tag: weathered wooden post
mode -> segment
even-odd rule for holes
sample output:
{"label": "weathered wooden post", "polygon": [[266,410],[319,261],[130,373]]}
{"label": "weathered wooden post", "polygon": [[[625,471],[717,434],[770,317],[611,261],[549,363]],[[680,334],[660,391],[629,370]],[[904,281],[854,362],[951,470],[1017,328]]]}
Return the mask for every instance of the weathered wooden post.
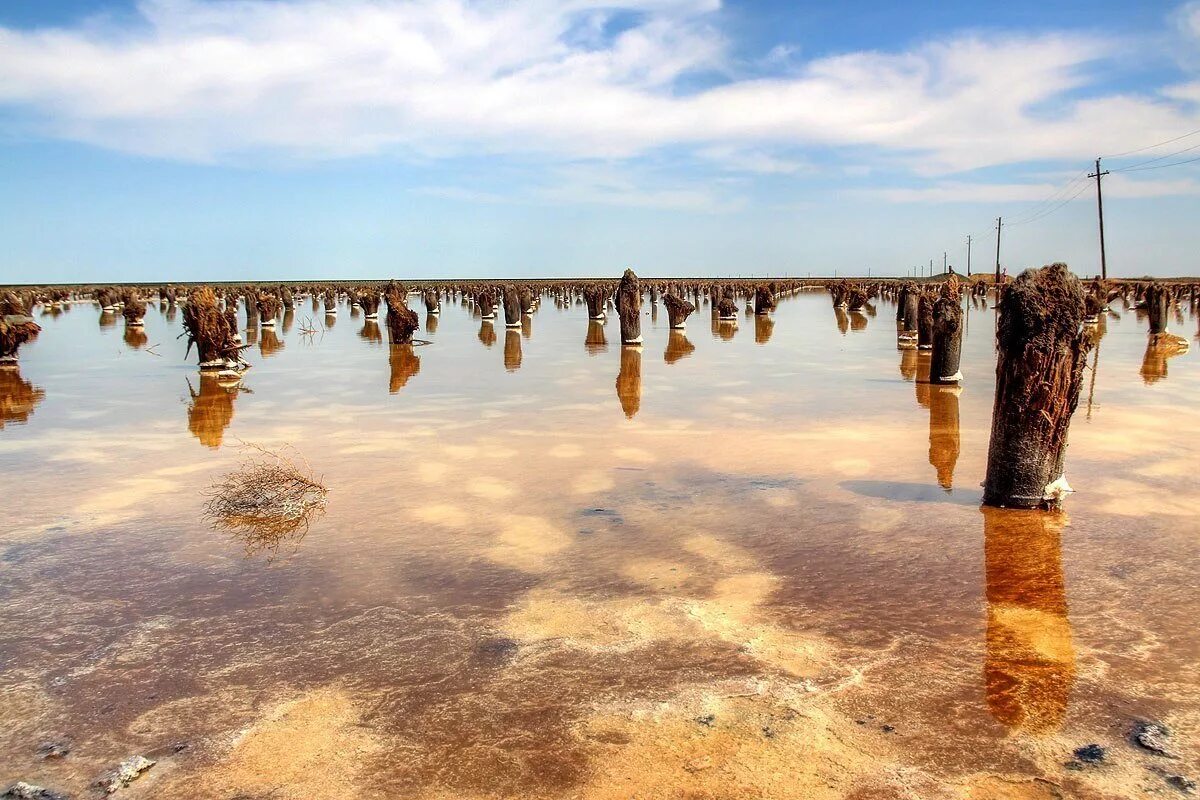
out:
{"label": "weathered wooden post", "polygon": [[521,310],[518,292],[515,286],[511,284],[506,284],[503,289],[503,299],[505,319],[507,328],[519,328],[521,325]]}
{"label": "weathered wooden post", "polygon": [[918,335],[917,340],[918,348],[922,350],[932,349],[933,343],[933,298],[928,291],[922,291],[919,296],[918,307]]}
{"label": "weathered wooden post", "polygon": [[183,323],[188,336],[188,353],[192,346],[196,347],[201,371],[229,374],[237,374],[248,366],[242,361],[238,344],[235,338],[236,330],[236,301],[227,305],[225,314],[217,306],[215,294],[211,288],[201,287],[190,294],[183,312]]}
{"label": "weathered wooden post", "polygon": [[271,294],[263,293],[258,296],[257,302],[257,306],[259,313],[262,327],[267,328],[273,328],[276,324],[276,320],[280,307],[280,301]]}
{"label": "weathered wooden post", "polygon": [[903,296],[903,302],[901,330],[898,335],[898,339],[902,345],[915,346],[918,335],[920,311],[920,302],[921,292],[914,286],[907,287]]}
{"label": "weathered wooden post", "polygon": [[622,345],[636,345],[642,342],[640,327],[640,310],[642,301],[640,280],[631,269],[626,269],[622,277],[617,292],[617,308],[620,321]]}
{"label": "weathered wooden post", "polygon": [[963,312],[959,298],[946,294],[934,301],[932,312],[932,349],[929,381],[934,384],[958,384],[963,378],[960,370]]}
{"label": "weathered wooden post", "polygon": [[440,314],[440,298],[438,292],[433,289],[426,289],[423,294],[423,299],[427,314],[427,316],[435,316]]}
{"label": "weathered wooden post", "polygon": [[19,349],[23,344],[36,338],[41,328],[33,319],[30,309],[14,294],[9,292],[0,303],[0,367],[13,368],[17,366]]}
{"label": "weathered wooden post", "polygon": [[760,316],[765,315],[776,309],[776,302],[769,288],[765,285],[760,285],[755,289],[754,304],[754,313]]}
{"label": "weathered wooden post", "polygon": [[388,307],[386,319],[391,345],[408,344],[412,343],[413,333],[419,328],[419,321],[416,313],[407,307],[407,293],[404,287],[393,280],[388,285],[384,294],[384,299]]}
{"label": "weathered wooden post", "polygon": [[370,288],[357,295],[357,300],[364,313],[365,320],[375,320],[378,316],[378,311],[380,304],[380,297],[378,292],[375,288]]}
{"label": "weathered wooden post", "polygon": [[325,290],[323,298],[324,308],[326,316],[335,316],[337,313],[337,293],[335,289],[331,287]]}
{"label": "weathered wooden post", "polygon": [[732,287],[726,287],[720,298],[716,303],[714,307],[718,318],[723,321],[737,321],[737,306],[733,296]]}
{"label": "weathered wooden post", "polygon": [[476,304],[480,311],[483,320],[493,320],[495,316],[494,306],[495,300],[492,290],[488,288],[481,291],[476,294]]}
{"label": "weathered wooden post", "polygon": [[663,298],[663,303],[667,310],[670,329],[683,330],[686,326],[686,319],[697,308],[694,304],[672,293],[668,293]]}
{"label": "weathered wooden post", "polygon": [[595,320],[603,319],[606,316],[605,307],[609,292],[606,288],[598,286],[590,286],[584,289],[584,296],[587,306],[590,319]]}
{"label": "weathered wooden post", "polygon": [[1063,263],[1027,270],[1005,288],[998,302],[997,379],[983,501],[985,505],[1021,508],[1058,508],[1070,488],[1063,472],[1069,422],[1078,402],[1085,359],[1091,343],[1082,326],[1084,303],[1080,284]]}

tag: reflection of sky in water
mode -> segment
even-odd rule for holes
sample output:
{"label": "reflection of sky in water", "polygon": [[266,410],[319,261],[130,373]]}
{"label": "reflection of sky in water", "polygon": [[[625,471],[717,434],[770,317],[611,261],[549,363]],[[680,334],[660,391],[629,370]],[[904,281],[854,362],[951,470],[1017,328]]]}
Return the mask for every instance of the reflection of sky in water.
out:
{"label": "reflection of sky in water", "polygon": [[[22,351],[20,375],[2,376],[0,466],[8,477],[0,589],[8,606],[0,637],[13,663],[35,664],[21,685],[61,687],[52,698],[33,691],[19,723],[0,739],[0,758],[23,764],[25,740],[66,719],[101,751],[154,744],[159,716],[197,737],[254,724],[256,707],[232,700],[271,684],[280,698],[337,682],[317,706],[349,704],[367,717],[371,737],[406,742],[405,758],[372,762],[383,787],[424,786],[437,780],[465,795],[525,785],[580,786],[601,744],[616,764],[673,757],[619,724],[639,702],[675,698],[681,709],[716,702],[687,688],[755,676],[778,690],[808,680],[823,723],[860,756],[916,769],[1033,771],[1060,768],[1061,753],[1119,729],[1123,712],[1197,722],[1194,574],[1198,545],[1196,451],[1197,348],[1172,359],[1168,376],[1144,382],[1145,326],[1132,312],[1107,321],[1093,388],[1088,374],[1067,457],[1070,525],[1052,530],[978,512],[994,374],[992,312],[973,305],[968,314],[961,391],[925,385],[926,355],[896,348],[893,305],[841,318],[823,293],[784,300],[769,322],[740,313],[737,327],[711,324],[703,305],[679,333],[646,306],[641,348],[621,347],[617,319],[589,324],[584,305],[561,309],[549,298],[522,329],[483,324],[458,303],[445,300],[434,331],[422,313],[422,347],[392,348],[378,326],[342,309],[333,327],[304,300],[289,323],[247,339],[253,368],[236,383],[202,379],[184,358],[178,326],[150,307],[143,338],[125,336],[123,319],[101,328],[90,304],[40,318],[44,333]],[[268,564],[200,522],[201,490],[236,462],[238,441],[294,444],[330,488],[328,513],[297,548]],[[756,763],[764,724],[788,747],[788,722],[741,700],[725,712],[756,736],[746,763]],[[869,715],[899,728],[885,748],[857,720]],[[124,683],[143,690],[108,716],[97,716]],[[507,724],[479,724],[479,702],[506,710]],[[604,728],[604,743],[580,744],[578,726]],[[950,722],[958,733],[936,745],[922,735]],[[218,713],[201,698],[225,691],[232,706]],[[830,756],[851,776],[856,769],[841,750]],[[708,771],[682,772],[701,792]],[[663,737],[685,736],[661,718]]]}

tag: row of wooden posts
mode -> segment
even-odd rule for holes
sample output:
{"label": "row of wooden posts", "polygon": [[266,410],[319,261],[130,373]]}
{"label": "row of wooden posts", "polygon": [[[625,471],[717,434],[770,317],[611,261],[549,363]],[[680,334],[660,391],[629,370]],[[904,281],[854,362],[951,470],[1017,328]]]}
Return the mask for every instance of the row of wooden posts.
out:
{"label": "row of wooden posts", "polygon": [[[1085,359],[1093,343],[1090,325],[1108,297],[1097,281],[1088,292],[1063,264],[1029,270],[997,290],[996,387],[983,500],[986,505],[1023,508],[1055,508],[1070,491],[1063,466],[1070,420],[1078,402]],[[964,379],[960,367],[963,330],[962,292],[987,293],[983,284],[962,285],[953,277],[938,284],[835,282],[828,285],[835,307],[859,311],[878,293],[895,297],[899,347],[930,350],[929,383],[954,386]],[[162,302],[183,304],[183,321],[190,348],[196,346],[201,371],[234,375],[249,366],[242,360],[236,302],[220,303],[212,287],[198,287],[179,298],[172,287],[159,290]],[[660,281],[648,284],[651,303],[662,299],[672,329],[681,329],[697,305],[684,298],[690,289],[698,303],[703,292],[710,296],[715,319],[736,319],[739,292],[757,315],[768,315],[775,307],[775,295],[800,290],[799,283],[747,285],[743,282],[673,284]],[[610,300],[619,317],[622,347],[637,347],[641,342],[641,308],[647,287],[632,270],[626,270],[617,286],[595,280],[576,287],[564,283],[550,290],[559,298],[582,295],[591,320],[604,319]],[[386,305],[386,322],[392,344],[411,343],[419,326],[416,313],[408,307],[408,291],[394,280],[381,289],[345,290],[370,320],[378,316],[381,303]],[[485,320],[495,318],[497,305],[502,306],[506,327],[520,327],[522,318],[534,312],[540,297],[528,284],[486,284],[469,293],[459,289]],[[287,286],[277,292],[245,293],[248,325],[272,326],[281,309],[296,302]],[[129,325],[141,325],[146,303],[134,290],[99,289],[93,295],[106,311],[120,310]],[[1174,296],[1166,287],[1150,284],[1137,290],[1150,318],[1151,336],[1167,337],[1167,314]],[[0,323],[0,339],[36,336],[36,322],[7,312]],[[429,315],[440,313],[440,293],[429,287],[421,293]],[[336,313],[339,289],[327,285],[321,292],[327,313]],[[18,345],[3,339],[7,356],[14,361]],[[19,311],[17,299],[7,297],[5,312]]]}

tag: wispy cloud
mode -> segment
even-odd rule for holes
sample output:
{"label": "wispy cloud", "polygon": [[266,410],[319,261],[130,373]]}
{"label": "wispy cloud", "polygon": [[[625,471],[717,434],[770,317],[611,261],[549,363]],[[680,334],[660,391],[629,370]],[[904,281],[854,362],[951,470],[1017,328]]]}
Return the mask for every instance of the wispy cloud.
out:
{"label": "wispy cloud", "polygon": [[[1036,182],[1022,183],[979,183],[947,181],[919,187],[864,190],[858,194],[869,198],[899,203],[976,203],[989,204],[1023,202],[1038,202],[1051,206],[1078,200],[1095,203],[1095,195],[1091,182],[1081,175],[1072,180],[1055,183]],[[1137,179],[1115,172],[1104,181],[1104,196],[1109,199],[1124,199],[1200,195],[1200,181],[1191,178],[1173,179]]]}
{"label": "wispy cloud", "polygon": [[[388,152],[431,158],[480,153],[533,154],[560,160],[629,158],[667,147],[742,155],[743,171],[786,173],[791,167],[771,150],[803,146],[872,148],[922,174],[935,175],[987,166],[1115,150],[1200,125],[1191,83],[1175,87],[1173,94],[1084,94],[1083,99],[1067,100],[1068,93],[1091,88],[1090,67],[1105,58],[1113,43],[1083,35],[963,35],[897,52],[853,52],[803,62],[787,50],[772,51],[788,65],[775,77],[723,81],[699,91],[684,91],[688,76],[727,74],[730,47],[717,25],[718,0],[540,0],[506,3],[432,0],[254,0],[214,3],[197,0],[147,0],[138,6],[138,25],[122,28],[100,25],[38,30],[0,29],[0,104],[22,111],[44,134],[139,154],[197,161],[226,160],[264,151],[293,158],[331,158]],[[634,23],[610,35],[604,22],[632,10]],[[1200,15],[1194,8],[1181,18],[1195,26]]]}

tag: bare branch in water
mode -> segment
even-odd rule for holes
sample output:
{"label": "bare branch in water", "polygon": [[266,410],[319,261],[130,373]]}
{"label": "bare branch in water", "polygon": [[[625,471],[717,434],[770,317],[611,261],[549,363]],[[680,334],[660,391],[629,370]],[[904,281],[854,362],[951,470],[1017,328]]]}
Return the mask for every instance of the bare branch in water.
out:
{"label": "bare branch in water", "polygon": [[290,445],[280,450],[271,450],[256,444],[242,442],[242,447],[246,454],[238,469],[222,477],[206,490],[205,517],[218,529],[226,531],[243,543],[247,557],[266,551],[271,562],[284,543],[291,542],[295,547],[304,539],[312,521],[325,513],[328,488],[313,473],[309,463]]}

